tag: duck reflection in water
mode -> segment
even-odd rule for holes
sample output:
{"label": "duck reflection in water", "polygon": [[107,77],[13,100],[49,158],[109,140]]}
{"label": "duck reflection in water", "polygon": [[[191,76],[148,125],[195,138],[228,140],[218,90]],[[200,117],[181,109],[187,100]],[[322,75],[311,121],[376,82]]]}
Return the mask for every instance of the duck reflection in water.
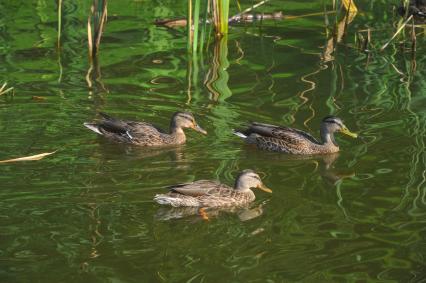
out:
{"label": "duck reflection in water", "polygon": [[118,156],[126,156],[127,159],[135,160],[135,161],[139,160],[152,158],[160,156],[169,156],[172,161],[182,161],[186,160],[185,154],[185,147],[180,146],[158,147],[139,147],[131,145],[125,144],[119,144],[112,142],[108,140],[100,140],[95,142],[100,145],[99,150],[102,151],[102,155],[107,159],[114,159]]}
{"label": "duck reflection in water", "polygon": [[340,181],[346,178],[350,178],[355,176],[355,172],[351,171],[343,172],[339,170],[336,170],[333,166],[334,162],[338,159],[339,155],[339,153],[332,153],[334,154],[330,154],[319,156],[320,158],[319,169],[319,173],[325,182],[326,182],[332,185],[335,185]]}
{"label": "duck reflection in water", "polygon": [[339,157],[340,153],[329,153],[331,154],[309,155],[284,155],[278,156],[276,155],[271,157],[281,158],[279,160],[286,160],[290,161],[291,160],[295,161],[298,160],[303,161],[307,161],[315,164],[314,173],[318,172],[319,174],[325,182],[332,185],[336,185],[337,183],[345,178],[349,178],[355,176],[355,174],[353,171],[345,172],[339,169],[337,169],[333,166],[336,161]]}
{"label": "duck reflection in water", "polygon": [[200,211],[200,209],[196,207],[163,207],[159,208],[154,216],[154,219],[160,221],[166,221],[175,219],[188,218],[193,217],[191,218],[194,222],[198,221],[207,220],[218,217],[222,214],[236,214],[241,221],[247,221],[258,217],[263,214],[263,208],[267,201],[267,200],[261,203],[235,207],[206,208]]}
{"label": "duck reflection in water", "polygon": [[243,158],[249,158],[249,157],[261,160],[267,159],[274,163],[276,162],[280,164],[286,163],[287,164],[294,164],[291,166],[295,166],[299,162],[305,164],[307,163],[314,164],[314,174],[319,174],[324,181],[332,185],[336,185],[339,181],[346,178],[350,178],[355,176],[355,172],[352,170],[339,168],[337,169],[334,167],[335,163],[338,159],[341,154],[340,152],[335,153],[312,155],[297,155],[281,154],[277,154],[273,152],[263,152],[257,151],[247,147],[249,149],[243,152],[248,156]]}

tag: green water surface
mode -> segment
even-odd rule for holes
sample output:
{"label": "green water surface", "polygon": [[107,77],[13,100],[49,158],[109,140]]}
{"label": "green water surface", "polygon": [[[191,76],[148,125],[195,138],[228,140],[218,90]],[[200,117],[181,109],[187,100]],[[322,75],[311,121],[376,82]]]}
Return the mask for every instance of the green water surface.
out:
{"label": "green water surface", "polygon": [[[426,282],[426,156],[425,152],[426,120],[426,57],[424,29],[417,29],[417,51],[414,58],[410,52],[401,52],[400,37],[383,52],[364,53],[354,49],[356,32],[370,27],[373,31],[370,49],[377,49],[391,37],[399,19],[394,15],[392,1],[357,1],[359,12],[334,52],[327,58],[325,50],[330,41],[327,30],[332,34],[335,17],[322,15],[255,24],[250,23],[231,26],[229,36],[218,42],[211,42],[207,52],[196,57],[186,53],[186,30],[153,26],[154,19],[186,15],[186,1],[109,1],[108,20],[103,36],[98,60],[87,77],[90,66],[87,54],[87,22],[91,1],[63,1],[60,46],[58,50],[58,18],[56,1],[0,1],[0,81],[13,86],[15,95],[0,95],[0,160],[58,150],[55,154],[38,161],[0,164],[0,282]],[[201,179],[216,179],[231,185],[240,170],[255,169],[274,192],[270,195],[256,190],[257,198],[249,210],[217,213],[206,222],[198,215],[185,216],[185,211],[161,207],[152,201],[153,195],[166,191],[165,186]],[[360,134],[359,140],[337,135],[341,151],[338,155],[301,159],[275,153],[262,152],[244,144],[231,131],[250,121],[290,125],[310,132],[317,137],[321,118],[331,114],[341,117],[350,129]],[[167,129],[172,113],[182,110],[193,112],[199,124],[209,132],[208,137],[189,130],[186,146],[164,149],[143,149],[109,143],[83,127],[83,122],[93,120],[99,111],[129,119],[150,121]],[[273,0],[258,11],[283,11],[287,16],[314,13],[331,10],[331,1]],[[231,1],[231,15],[236,13],[236,1]],[[253,1],[241,1],[244,9]]]}

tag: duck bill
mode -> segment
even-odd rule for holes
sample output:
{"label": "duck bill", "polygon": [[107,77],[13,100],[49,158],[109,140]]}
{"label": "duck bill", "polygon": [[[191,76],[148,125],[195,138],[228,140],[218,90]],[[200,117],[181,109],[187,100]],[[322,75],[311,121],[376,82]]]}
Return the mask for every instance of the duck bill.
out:
{"label": "duck bill", "polygon": [[272,190],[265,186],[266,185],[260,184],[262,185],[258,185],[257,188],[263,191],[268,193],[272,193]]}
{"label": "duck bill", "polygon": [[349,136],[353,138],[357,138],[358,136],[359,135],[350,131],[349,130],[348,128],[344,127],[340,130],[340,132]]}
{"label": "duck bill", "polygon": [[203,133],[201,134],[207,135],[207,131],[206,131],[203,129],[197,124],[193,126],[193,129],[198,132]]}

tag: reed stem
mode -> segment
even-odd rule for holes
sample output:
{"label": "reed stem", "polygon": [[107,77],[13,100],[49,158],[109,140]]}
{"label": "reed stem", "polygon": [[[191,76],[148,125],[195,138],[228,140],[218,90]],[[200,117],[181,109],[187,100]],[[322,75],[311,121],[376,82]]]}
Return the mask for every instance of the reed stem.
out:
{"label": "reed stem", "polygon": [[58,0],[58,30],[57,45],[58,51],[60,47],[61,36],[62,22],[62,0]]}
{"label": "reed stem", "polygon": [[193,41],[192,50],[195,54],[197,52],[198,42],[199,24],[200,4],[200,0],[195,0],[194,13],[193,35]]}
{"label": "reed stem", "polygon": [[192,46],[193,35],[192,30],[192,0],[188,0],[188,7],[187,24],[187,32],[188,40],[187,45],[188,51],[190,51]]}

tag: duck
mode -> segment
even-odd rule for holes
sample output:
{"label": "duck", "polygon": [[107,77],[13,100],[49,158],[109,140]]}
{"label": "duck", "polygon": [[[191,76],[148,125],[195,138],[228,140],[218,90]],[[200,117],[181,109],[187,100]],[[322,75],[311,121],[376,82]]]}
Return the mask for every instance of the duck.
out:
{"label": "duck", "polygon": [[424,19],[426,19],[426,0],[410,0],[408,4],[408,10],[406,14],[406,10],[404,6],[400,6],[398,9],[398,13],[402,16],[409,15],[407,16],[412,15],[417,18]]}
{"label": "duck", "polygon": [[251,123],[246,130],[234,130],[234,134],[240,137],[248,143],[251,144],[255,144],[259,149],[298,155],[305,155],[326,154],[339,152],[339,147],[335,140],[334,135],[335,132],[340,132],[356,139],[358,135],[349,131],[340,118],[333,116],[327,116],[321,121],[320,130],[321,141],[319,141],[309,134],[301,130],[283,126],[279,126],[255,122]]}
{"label": "duck", "polygon": [[198,132],[206,135],[208,133],[198,125],[192,113],[186,112],[177,112],[172,115],[169,133],[147,122],[127,121],[114,118],[104,113],[99,113],[102,118],[102,120],[98,122],[84,123],[84,126],[96,133],[103,136],[108,139],[119,143],[123,143],[146,147],[153,146],[178,145],[186,143],[186,137],[183,128],[190,128]]}
{"label": "duck", "polygon": [[272,190],[266,187],[257,173],[250,169],[245,169],[237,177],[233,188],[229,186],[213,180],[200,180],[189,183],[182,184],[171,186],[168,193],[155,195],[154,201],[161,205],[169,205],[173,207],[187,207],[210,208],[243,206],[255,200],[255,193],[250,189],[256,188],[272,194]]}

